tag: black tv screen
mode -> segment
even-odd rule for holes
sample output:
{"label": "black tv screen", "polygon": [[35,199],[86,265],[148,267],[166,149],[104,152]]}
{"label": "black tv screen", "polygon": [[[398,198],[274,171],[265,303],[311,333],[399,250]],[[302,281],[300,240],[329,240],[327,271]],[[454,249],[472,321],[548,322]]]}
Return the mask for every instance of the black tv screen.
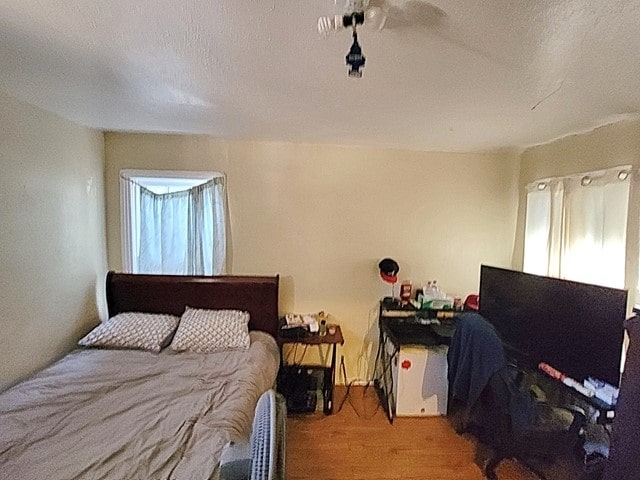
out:
{"label": "black tv screen", "polygon": [[620,366],[624,332],[623,323],[626,315],[627,291],[565,280],[481,265],[479,310],[480,314],[493,324],[508,349],[522,356],[534,366],[541,362],[546,362],[558,370],[580,382],[590,376],[603,380],[615,386],[619,386]]}

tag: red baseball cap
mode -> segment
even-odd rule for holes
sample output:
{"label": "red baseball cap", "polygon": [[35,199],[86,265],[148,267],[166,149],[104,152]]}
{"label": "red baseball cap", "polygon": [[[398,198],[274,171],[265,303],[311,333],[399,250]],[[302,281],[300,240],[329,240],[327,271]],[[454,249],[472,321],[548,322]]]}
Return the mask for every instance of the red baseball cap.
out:
{"label": "red baseball cap", "polygon": [[380,271],[380,275],[383,280],[388,283],[397,283],[398,280],[397,275],[398,274],[391,275],[384,273],[386,272]]}
{"label": "red baseball cap", "polygon": [[388,283],[396,283],[398,279],[397,278],[397,274],[399,270],[399,266],[397,262],[390,258],[383,258],[379,263],[380,275],[383,280]]}

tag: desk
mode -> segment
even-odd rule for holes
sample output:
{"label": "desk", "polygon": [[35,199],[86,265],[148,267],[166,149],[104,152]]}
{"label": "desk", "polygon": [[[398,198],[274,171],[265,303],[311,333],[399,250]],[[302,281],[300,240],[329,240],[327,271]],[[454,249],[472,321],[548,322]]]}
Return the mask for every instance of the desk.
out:
{"label": "desk", "polygon": [[339,325],[335,325],[336,330],[333,335],[328,333],[322,337],[316,333],[300,338],[289,338],[278,335],[277,342],[280,347],[281,359],[281,368],[286,368],[284,356],[282,351],[284,344],[301,344],[306,347],[310,345],[319,347],[320,349],[322,345],[330,345],[331,351],[331,359],[330,366],[306,364],[303,363],[304,357],[294,365],[305,369],[320,371],[323,377],[321,389],[323,400],[323,411],[326,415],[333,413],[333,393],[335,382],[336,348],[338,344],[343,345],[344,339]]}
{"label": "desk", "polygon": [[[395,395],[399,391],[398,378],[398,359],[403,348],[408,349],[417,346],[431,349],[436,355],[432,364],[439,365],[440,372],[430,372],[435,375],[436,383],[444,382],[446,387],[446,358],[442,358],[444,350],[438,347],[448,344],[455,328],[455,320],[449,320],[443,321],[443,325],[436,325],[432,323],[437,312],[396,309],[391,309],[381,303],[379,317],[379,341],[375,364],[374,381],[380,402],[386,412],[388,419],[392,423],[399,402]],[[423,378],[411,379],[420,383],[419,388],[422,384]]]}

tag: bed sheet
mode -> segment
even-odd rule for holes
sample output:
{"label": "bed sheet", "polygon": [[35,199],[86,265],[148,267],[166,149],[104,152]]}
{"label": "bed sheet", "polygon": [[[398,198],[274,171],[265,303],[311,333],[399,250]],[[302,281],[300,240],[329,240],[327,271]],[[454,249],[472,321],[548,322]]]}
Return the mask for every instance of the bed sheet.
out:
{"label": "bed sheet", "polygon": [[164,351],[159,354],[132,350],[85,349],[75,351],[30,379],[0,394],[0,479],[60,480],[85,479],[194,479],[201,480],[217,477],[220,452],[227,441],[249,438],[255,404],[260,395],[274,384],[279,364],[278,348],[272,336],[261,332],[251,332],[251,345],[248,351],[232,351],[209,354]]}

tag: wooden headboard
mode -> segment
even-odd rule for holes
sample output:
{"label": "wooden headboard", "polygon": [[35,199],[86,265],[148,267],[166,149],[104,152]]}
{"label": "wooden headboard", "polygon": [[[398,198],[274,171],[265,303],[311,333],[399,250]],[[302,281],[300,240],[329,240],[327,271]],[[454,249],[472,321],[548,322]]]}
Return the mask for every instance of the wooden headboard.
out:
{"label": "wooden headboard", "polygon": [[109,317],[121,312],[132,311],[181,315],[187,305],[194,308],[217,309],[236,309],[248,311],[250,315],[249,330],[260,330],[276,336],[278,327],[278,296],[279,276],[185,276],[163,275],[127,274],[109,271],[106,278],[106,293]]}

